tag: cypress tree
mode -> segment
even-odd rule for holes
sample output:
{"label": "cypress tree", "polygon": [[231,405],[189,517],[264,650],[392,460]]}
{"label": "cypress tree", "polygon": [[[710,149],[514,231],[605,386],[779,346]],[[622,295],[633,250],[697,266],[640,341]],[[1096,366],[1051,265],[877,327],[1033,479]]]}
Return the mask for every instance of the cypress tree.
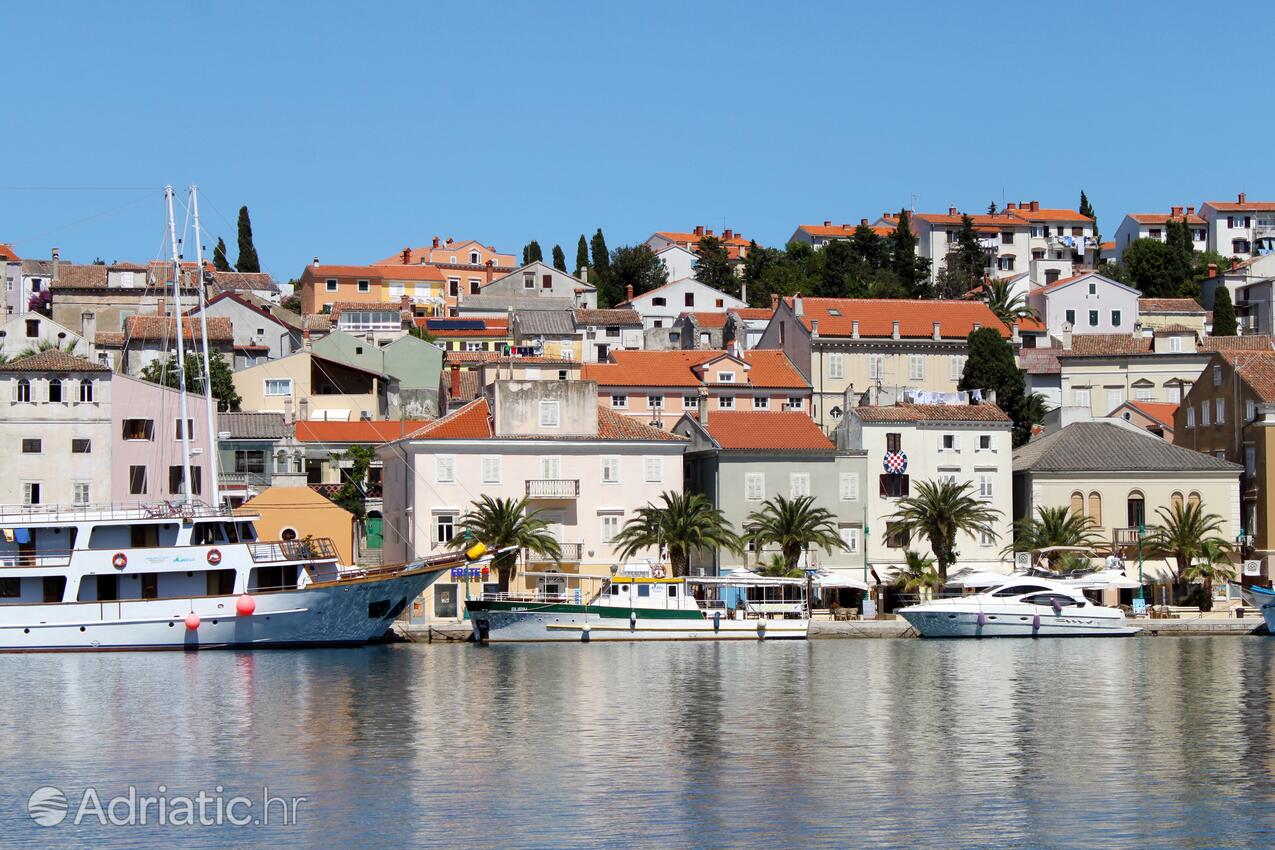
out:
{"label": "cypress tree", "polygon": [[213,261],[215,269],[219,271],[230,271],[231,267],[228,261],[226,251],[226,247],[223,239],[219,237],[213,253]]}
{"label": "cypress tree", "polygon": [[260,273],[260,264],[253,240],[252,228],[247,205],[241,207],[238,218],[238,257],[236,268],[239,272],[250,273]]}
{"label": "cypress tree", "polygon": [[1228,288],[1220,284],[1215,291],[1213,309],[1212,336],[1219,337],[1225,336],[1232,337],[1237,335],[1238,325],[1233,303]]}
{"label": "cypress tree", "polygon": [[577,275],[585,268],[589,266],[589,253],[588,244],[584,235],[582,233],[579,238],[577,246],[576,267],[575,271]]}
{"label": "cypress tree", "polygon": [[901,209],[898,215],[896,227],[888,238],[891,257],[891,269],[911,296],[915,298],[927,297],[930,293],[928,261],[916,256],[916,236],[911,232],[910,215],[906,209]]}
{"label": "cypress tree", "polygon": [[534,262],[542,262],[543,258],[542,251],[537,241],[533,239],[524,246],[522,253],[522,265],[527,265]]}
{"label": "cypress tree", "polygon": [[590,241],[591,257],[591,267],[595,269],[599,274],[604,276],[609,266],[609,254],[602,230],[598,228]]}
{"label": "cypress tree", "polygon": [[1002,337],[996,329],[985,327],[971,332],[967,338],[968,355],[962,377],[958,385],[959,390],[995,390],[997,397],[997,406],[1013,420],[1012,442],[1015,448],[1030,440],[1032,426],[1038,422],[1044,410],[1026,394],[1024,373],[1015,362],[1012,345]]}
{"label": "cypress tree", "polygon": [[552,251],[552,260],[554,268],[564,272],[567,272],[565,256],[564,252],[560,245],[554,244]]}

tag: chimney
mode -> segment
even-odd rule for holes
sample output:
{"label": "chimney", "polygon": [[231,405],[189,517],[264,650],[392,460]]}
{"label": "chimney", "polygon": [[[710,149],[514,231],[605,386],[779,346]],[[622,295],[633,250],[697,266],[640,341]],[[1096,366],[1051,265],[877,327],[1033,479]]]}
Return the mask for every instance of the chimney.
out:
{"label": "chimney", "polygon": [[1246,204],[1246,193],[1242,192],[1238,194],[1238,204]]}
{"label": "chimney", "polygon": [[997,398],[996,390],[993,388],[988,388],[984,394],[984,402],[995,406]]}
{"label": "chimney", "polygon": [[831,220],[826,220],[822,223],[824,227],[830,227],[832,224]]}
{"label": "chimney", "polygon": [[1071,350],[1072,346],[1072,324],[1068,322],[1064,322],[1062,326],[1061,336],[1062,348],[1065,350]]}
{"label": "chimney", "polygon": [[1033,200],[1031,203],[1030,211],[1034,212],[1038,212],[1040,210],[1040,206],[1039,201]]}
{"label": "chimney", "polygon": [[723,240],[729,240],[733,238],[734,234],[733,229],[725,229],[723,233]]}
{"label": "chimney", "polygon": [[974,323],[973,321],[973,330],[978,330],[982,328],[981,322],[979,322],[975,321]]}
{"label": "chimney", "polygon": [[295,421],[295,415],[292,397],[290,396],[284,400],[284,409],[285,423],[289,426],[293,425]]}
{"label": "chimney", "polygon": [[1238,258],[1232,258],[1231,261],[1231,267],[1230,265],[1231,270],[1237,270],[1240,262]]}
{"label": "chimney", "polygon": [[485,273],[486,283],[490,283],[493,279],[494,273],[494,259],[488,259],[485,264]]}
{"label": "chimney", "polygon": [[401,257],[402,264],[406,265],[410,264],[411,260],[411,251],[410,247],[405,247],[401,253],[400,257]]}
{"label": "chimney", "polygon": [[1216,277],[1217,273],[1217,265],[1213,263],[1209,263],[1207,267],[1208,277],[1211,279]]}
{"label": "chimney", "polygon": [[1021,341],[1019,325],[1017,321],[1011,323],[1011,341],[1016,343]]}
{"label": "chimney", "polygon": [[780,297],[778,293],[771,293],[770,298],[770,306],[772,311],[776,310],[778,306]]}
{"label": "chimney", "polygon": [[450,371],[450,378],[449,397],[456,400],[460,394],[460,366],[452,363]]}
{"label": "chimney", "polygon": [[900,339],[900,320],[892,320],[892,339]]}
{"label": "chimney", "polygon": [[812,337],[819,337],[819,323],[817,319],[812,319],[811,323],[811,327]]}
{"label": "chimney", "polygon": [[306,326],[302,331],[302,344],[303,350],[310,350],[311,346],[311,330]]}
{"label": "chimney", "polygon": [[741,278],[740,289],[740,300],[744,302],[745,306],[747,306],[747,285],[746,281]]}
{"label": "chimney", "polygon": [[852,331],[851,335],[853,339],[858,339],[860,334],[859,325],[859,319],[852,319]]}
{"label": "chimney", "polygon": [[706,426],[709,418],[709,398],[706,390],[701,386],[697,395],[697,409],[698,419],[701,425]]}
{"label": "chimney", "polygon": [[694,228],[694,235],[701,237],[705,235],[705,230],[704,226],[700,225]]}
{"label": "chimney", "polygon": [[949,216],[957,216],[957,208],[954,206],[950,206],[948,211]]}
{"label": "chimney", "polygon": [[860,221],[860,226],[864,226],[864,227],[868,226],[868,219],[866,218],[861,218]]}
{"label": "chimney", "polygon": [[453,245],[454,241],[453,237],[448,236],[446,240],[446,245],[448,246]]}
{"label": "chimney", "polygon": [[299,403],[299,417],[301,421],[307,421],[309,418],[309,399],[306,397],[302,397]]}
{"label": "chimney", "polygon": [[52,281],[56,282],[60,280],[60,272],[59,268],[60,264],[60,248],[54,247],[51,252],[52,266]]}
{"label": "chimney", "polygon": [[1171,217],[1181,217],[1183,213],[1183,207],[1179,206],[1172,206],[1171,209]]}
{"label": "chimney", "polygon": [[793,303],[793,311],[795,316],[800,317],[804,315],[804,307],[800,292],[794,294]]}
{"label": "chimney", "polygon": [[1007,202],[1005,208],[1008,211],[1017,209],[1017,204],[1014,202]]}
{"label": "chimney", "polygon": [[583,282],[588,283],[588,278],[589,270],[587,266],[585,266],[580,269],[579,275],[579,279]]}
{"label": "chimney", "polygon": [[401,310],[410,312],[412,303],[410,296],[404,293],[400,299]]}
{"label": "chimney", "polygon": [[1188,206],[1186,209],[1186,214],[1189,216],[1193,216],[1195,213],[1195,208],[1192,206]]}
{"label": "chimney", "polygon": [[634,290],[632,284],[626,284],[625,294],[626,296],[626,301],[631,301],[634,297]]}
{"label": "chimney", "polygon": [[316,256],[312,258],[312,265],[317,268],[320,264],[320,258]]}
{"label": "chimney", "polygon": [[932,338],[935,340],[941,340],[941,322],[935,321],[932,328]]}
{"label": "chimney", "polygon": [[432,238],[432,248],[436,248],[440,247],[440,239],[437,235]]}
{"label": "chimney", "polygon": [[88,344],[90,356],[92,355],[95,344],[96,333],[95,330],[95,313],[86,311],[82,313],[82,335]]}

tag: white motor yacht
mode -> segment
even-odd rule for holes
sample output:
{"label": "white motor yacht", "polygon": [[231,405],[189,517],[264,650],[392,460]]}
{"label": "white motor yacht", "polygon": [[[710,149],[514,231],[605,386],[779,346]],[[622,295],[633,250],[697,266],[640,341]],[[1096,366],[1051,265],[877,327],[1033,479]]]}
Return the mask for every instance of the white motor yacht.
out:
{"label": "white motor yacht", "polygon": [[1127,624],[1121,609],[1096,605],[1084,596],[1082,587],[1076,584],[1031,576],[1015,576],[983,593],[934,600],[901,609],[898,613],[912,625],[922,637],[1052,637],[1075,636],[1131,636],[1141,630]]}

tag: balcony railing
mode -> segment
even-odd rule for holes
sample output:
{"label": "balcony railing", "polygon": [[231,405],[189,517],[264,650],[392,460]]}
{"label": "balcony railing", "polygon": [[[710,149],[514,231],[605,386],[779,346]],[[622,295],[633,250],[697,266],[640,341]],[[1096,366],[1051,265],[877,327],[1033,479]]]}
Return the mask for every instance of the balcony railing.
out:
{"label": "balcony railing", "polygon": [[[1113,528],[1113,546],[1118,548],[1129,547],[1137,547],[1139,540],[1139,529],[1135,527]],[[1158,527],[1148,525],[1143,528],[1142,540],[1144,544],[1158,531]]]}
{"label": "balcony railing", "polygon": [[530,499],[575,499],[579,497],[579,479],[534,479],[526,481],[526,497]]}
{"label": "balcony railing", "polygon": [[298,540],[248,544],[252,558],[255,563],[272,562],[283,562],[334,559],[339,556],[332,541],[328,538],[307,538]]}
{"label": "balcony railing", "polygon": [[[561,562],[568,563],[577,563],[581,561],[583,552],[583,543],[560,543]],[[524,549],[523,554],[524,561],[541,563],[553,561],[549,557],[543,554]]]}

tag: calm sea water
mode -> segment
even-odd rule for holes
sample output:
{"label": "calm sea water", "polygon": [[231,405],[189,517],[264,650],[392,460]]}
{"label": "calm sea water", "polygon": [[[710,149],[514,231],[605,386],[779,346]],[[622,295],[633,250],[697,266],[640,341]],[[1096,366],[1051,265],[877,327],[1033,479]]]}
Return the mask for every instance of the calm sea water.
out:
{"label": "calm sea water", "polygon": [[[442,644],[299,652],[0,656],[0,846],[144,846],[180,841],[184,846],[697,847],[1269,847],[1275,845],[1275,639],[1222,637],[1111,640],[940,642],[906,640],[747,644],[500,646]],[[104,806],[132,784],[139,794],[196,795],[251,798],[259,817],[263,785],[277,797],[300,797],[296,825],[280,825],[278,803],[270,826],[120,826],[70,822],[90,786]],[[26,813],[31,792],[43,786],[59,787],[70,801],[67,821],[38,827]]]}

